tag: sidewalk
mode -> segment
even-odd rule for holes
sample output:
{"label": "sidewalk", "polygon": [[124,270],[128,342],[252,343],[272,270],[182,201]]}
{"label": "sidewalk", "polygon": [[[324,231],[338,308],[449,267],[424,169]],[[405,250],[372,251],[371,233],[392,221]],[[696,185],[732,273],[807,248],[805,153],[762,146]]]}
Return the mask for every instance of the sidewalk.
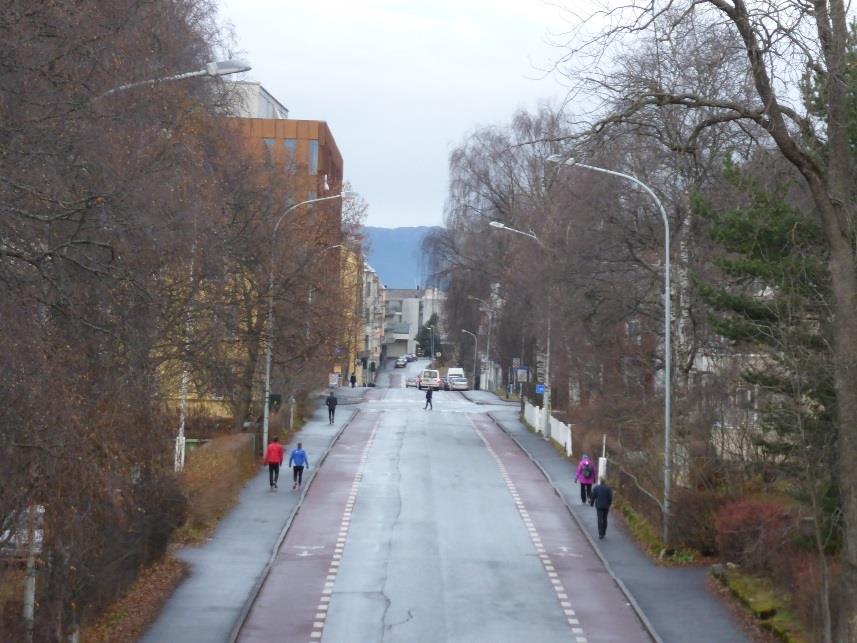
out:
{"label": "sidewalk", "polygon": [[[281,488],[275,492],[269,489],[267,468],[262,468],[242,489],[237,503],[221,521],[209,541],[199,547],[180,549],[175,555],[190,566],[189,575],[178,587],[165,605],[158,618],[140,640],[146,643],[161,643],[165,641],[180,641],[184,643],[209,643],[213,641],[228,641],[249,597],[259,582],[286,526],[290,521],[302,494],[291,490],[291,470],[284,466],[280,475]],[[347,408],[338,409],[336,423],[332,427],[327,420],[327,409],[321,405],[286,447],[286,453],[300,440],[309,457],[310,468],[304,478],[304,493],[331,445],[354,415],[354,410]],[[340,403],[355,404],[369,389],[343,389],[336,390]]]}
{"label": "sidewalk", "polygon": [[[611,572],[620,582],[635,601],[659,639],[665,643],[682,643],[690,639],[698,643],[750,643],[751,639],[738,625],[726,607],[706,587],[707,567],[665,567],[656,565],[642,552],[627,533],[612,518],[605,540],[598,540],[595,510],[580,502],[579,487],[574,481],[574,465],[563,457],[543,438],[529,431],[520,420],[517,410],[509,409],[488,413],[501,428],[509,434],[546,474],[579,524],[588,534],[594,549],[599,553]],[[497,403],[498,398],[487,392],[471,391],[465,396],[479,404]]]}

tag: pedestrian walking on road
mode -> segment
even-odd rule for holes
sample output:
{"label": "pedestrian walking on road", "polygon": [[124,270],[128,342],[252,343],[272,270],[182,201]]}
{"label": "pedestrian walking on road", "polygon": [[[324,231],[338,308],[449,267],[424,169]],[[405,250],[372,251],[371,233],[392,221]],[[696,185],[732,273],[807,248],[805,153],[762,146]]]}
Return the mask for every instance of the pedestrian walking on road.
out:
{"label": "pedestrian walking on road", "polygon": [[272,441],[268,446],[266,450],[265,459],[269,469],[269,482],[271,490],[277,488],[277,484],[279,475],[279,470],[284,458],[284,451],[283,447],[279,442],[279,437],[274,436]]}
{"label": "pedestrian walking on road", "polygon": [[338,401],[332,389],[327,397],[325,403],[328,408],[329,419],[329,423],[332,424],[334,423],[335,412]]}
{"label": "pedestrian walking on road", "polygon": [[424,409],[432,409],[433,411],[432,400],[433,390],[430,386],[426,392],[426,401]]}
{"label": "pedestrian walking on road", "polygon": [[301,487],[302,481],[302,476],[305,466],[308,470],[309,464],[307,454],[302,448],[302,443],[299,442],[296,448],[290,453],[289,465],[293,470],[293,489],[297,489]]}
{"label": "pedestrian walking on road", "polygon": [[592,497],[590,501],[590,505],[594,505],[597,513],[598,529],[599,539],[603,539],[606,534],[608,513],[613,499],[612,489],[607,484],[602,477],[592,491]]}
{"label": "pedestrian walking on road", "polygon": [[596,467],[586,454],[583,454],[576,470],[575,482],[579,482],[581,499],[582,503],[585,504],[591,500],[592,496],[592,486],[596,480],[597,476]]}
{"label": "pedestrian walking on road", "polygon": [[357,378],[355,373],[351,373],[350,379],[351,387],[354,388],[356,387]]}

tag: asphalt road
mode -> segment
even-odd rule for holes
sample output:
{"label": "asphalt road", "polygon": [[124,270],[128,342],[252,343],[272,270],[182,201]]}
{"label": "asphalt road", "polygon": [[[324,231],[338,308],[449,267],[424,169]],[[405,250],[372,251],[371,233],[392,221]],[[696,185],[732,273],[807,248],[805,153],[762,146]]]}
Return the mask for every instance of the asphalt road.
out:
{"label": "asphalt road", "polygon": [[424,393],[404,387],[404,379],[423,364],[415,363],[383,375],[379,382],[383,386],[370,392],[314,477],[239,633],[239,641],[297,641],[518,642],[522,641],[629,642],[650,640],[639,620],[544,476],[487,414],[503,407],[473,404],[458,393],[435,392],[433,410],[423,410]]}

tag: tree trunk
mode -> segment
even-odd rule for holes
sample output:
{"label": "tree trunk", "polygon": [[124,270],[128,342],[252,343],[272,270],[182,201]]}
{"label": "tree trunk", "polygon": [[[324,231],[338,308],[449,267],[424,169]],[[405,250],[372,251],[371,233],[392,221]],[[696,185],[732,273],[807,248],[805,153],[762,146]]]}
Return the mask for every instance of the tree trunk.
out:
{"label": "tree trunk", "polygon": [[857,469],[854,465],[857,460],[857,264],[851,243],[839,224],[842,220],[855,220],[857,213],[851,212],[845,206],[833,199],[818,182],[809,181],[831,249],[829,264],[834,301],[834,376],[837,398],[837,477],[843,517],[842,571],[838,594],[839,598],[836,641],[857,641],[857,530]]}
{"label": "tree trunk", "polygon": [[857,547],[857,469],[854,465],[857,460],[857,323],[857,308],[854,301],[857,296],[857,268],[850,245],[845,238],[840,237],[840,241],[832,249],[830,264],[833,288],[835,294],[834,349],[835,358],[834,369],[837,397],[838,426],[837,445],[838,484],[844,521],[841,585],[838,595],[840,599],[837,641],[857,641]]}
{"label": "tree trunk", "polygon": [[243,428],[244,421],[249,417],[250,411],[252,405],[253,387],[255,377],[258,355],[258,351],[253,347],[249,347],[247,354],[247,358],[239,380],[239,392],[235,410],[234,425],[234,430],[240,432]]}

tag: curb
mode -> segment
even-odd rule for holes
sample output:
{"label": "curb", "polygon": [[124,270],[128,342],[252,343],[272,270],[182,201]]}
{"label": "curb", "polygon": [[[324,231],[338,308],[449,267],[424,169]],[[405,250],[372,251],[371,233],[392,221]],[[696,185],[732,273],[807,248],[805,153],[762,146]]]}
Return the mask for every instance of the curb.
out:
{"label": "curb", "polygon": [[273,548],[268,561],[262,571],[259,578],[244,603],[228,638],[228,643],[235,643],[246,620],[269,574],[281,546],[289,530],[301,507],[305,496],[311,486],[318,471],[341,436],[360,412],[355,410],[352,415],[340,428],[315,466],[311,477],[307,479],[296,504],[289,515]]}
{"label": "curb", "polygon": [[487,413],[491,419],[509,438],[513,440],[542,473],[569,513],[598,557],[608,573],[626,598],[642,624],[644,628],[655,643],[664,643],[640,607],[633,595],[621,579],[616,576],[608,562],[598,547],[588,530],[574,510],[570,506],[550,475],[546,470],[521,443],[517,438],[513,435],[494,417],[493,413]]}
{"label": "curb", "polygon": [[473,400],[467,393],[470,391],[458,391],[462,396],[470,402],[477,405],[487,405],[494,406],[501,405],[508,406],[512,407],[512,406],[516,407],[520,406],[518,402],[507,401],[502,399],[498,397],[496,402],[492,402]]}

